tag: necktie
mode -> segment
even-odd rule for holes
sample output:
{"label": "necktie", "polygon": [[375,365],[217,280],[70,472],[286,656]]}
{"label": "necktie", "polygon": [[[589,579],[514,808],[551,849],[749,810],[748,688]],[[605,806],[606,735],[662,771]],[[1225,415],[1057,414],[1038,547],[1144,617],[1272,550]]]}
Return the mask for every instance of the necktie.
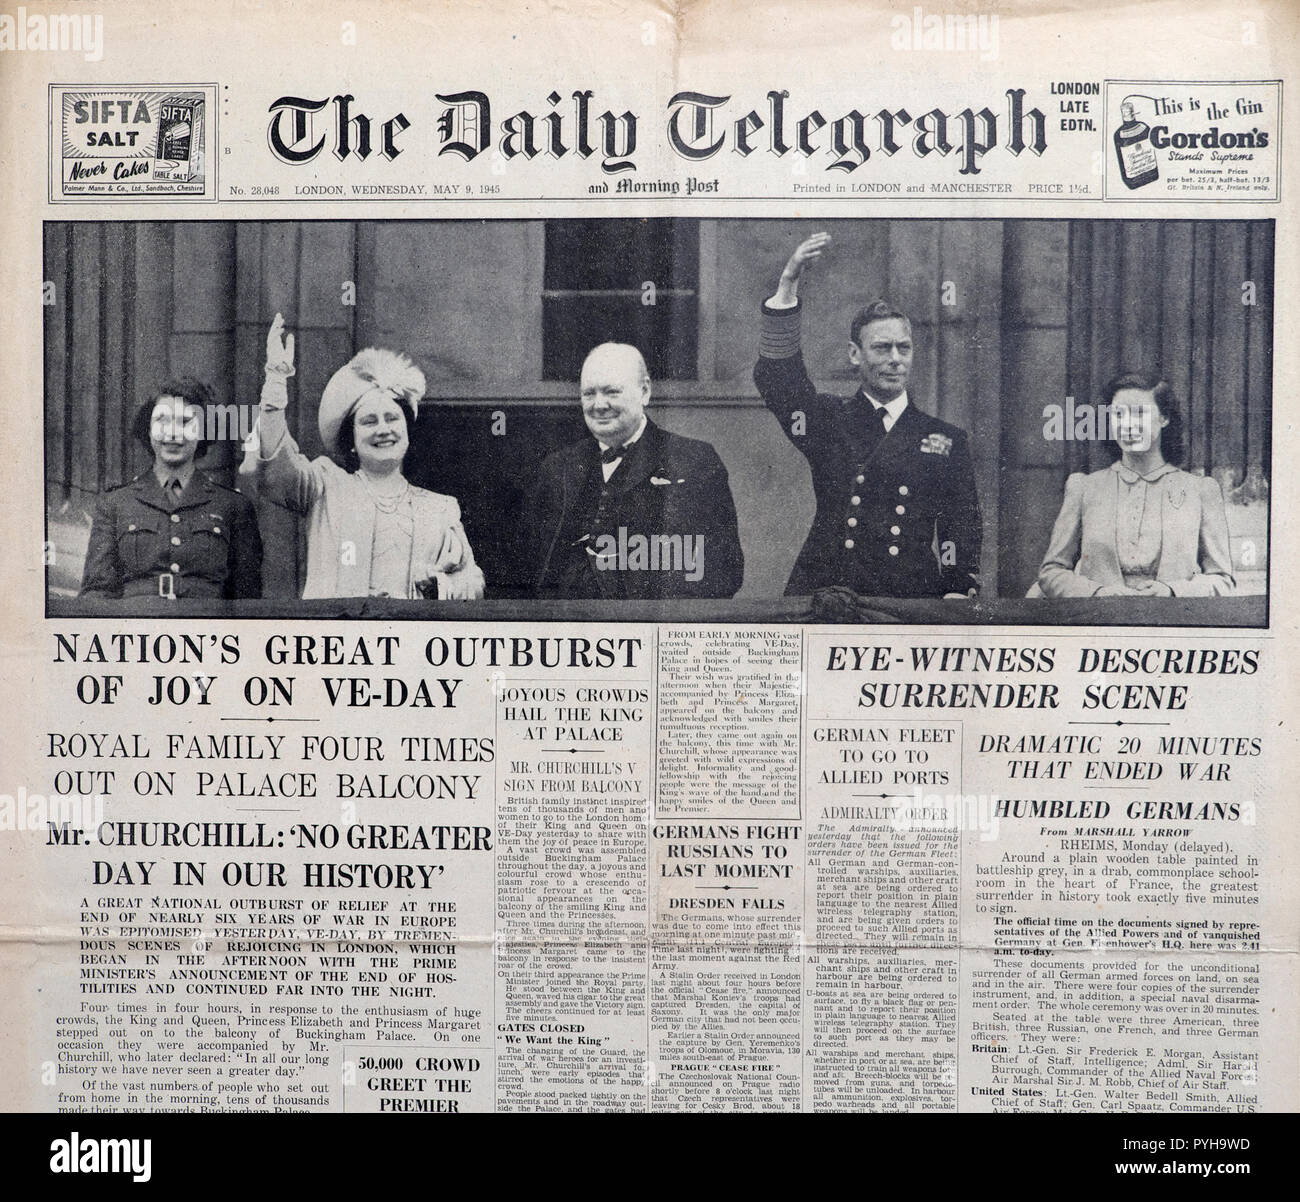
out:
{"label": "necktie", "polygon": [[606,465],[617,461],[625,456],[627,449],[627,443],[619,446],[601,449],[601,463]]}
{"label": "necktie", "polygon": [[869,455],[886,434],[884,421],[886,413],[884,407],[877,406],[870,400],[864,396],[859,401],[854,411],[852,441],[859,449],[860,458]]}
{"label": "necktie", "polygon": [[169,484],[169,492],[174,499],[179,500],[183,492],[183,484],[179,478],[173,478]]}

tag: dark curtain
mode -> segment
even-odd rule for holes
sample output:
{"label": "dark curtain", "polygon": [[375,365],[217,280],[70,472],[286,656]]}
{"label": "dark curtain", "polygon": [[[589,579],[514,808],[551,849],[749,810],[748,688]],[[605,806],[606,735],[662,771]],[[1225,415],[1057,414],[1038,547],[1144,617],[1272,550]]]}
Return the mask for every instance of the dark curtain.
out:
{"label": "dark curtain", "polygon": [[[1186,438],[1185,468],[1218,477],[1228,500],[1251,501],[1267,497],[1271,432],[1273,222],[1083,221],[1071,223],[1068,393],[1079,403],[1096,403],[1108,379],[1124,370],[1152,372],[1167,378],[1181,404]],[[1093,471],[1111,461],[1103,447],[1067,443],[1065,471]]]}

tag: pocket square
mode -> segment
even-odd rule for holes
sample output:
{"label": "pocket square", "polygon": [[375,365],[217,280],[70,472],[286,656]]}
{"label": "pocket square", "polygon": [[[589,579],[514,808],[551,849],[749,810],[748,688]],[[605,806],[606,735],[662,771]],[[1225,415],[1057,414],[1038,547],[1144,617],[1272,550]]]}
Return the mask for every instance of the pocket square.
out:
{"label": "pocket square", "polygon": [[674,480],[658,476],[652,476],[649,481],[656,486],[669,486],[675,484],[681,484],[685,483],[685,479],[678,479]]}
{"label": "pocket square", "polygon": [[924,453],[938,454],[946,456],[950,454],[953,442],[951,438],[938,433],[931,433],[921,443],[920,450]]}

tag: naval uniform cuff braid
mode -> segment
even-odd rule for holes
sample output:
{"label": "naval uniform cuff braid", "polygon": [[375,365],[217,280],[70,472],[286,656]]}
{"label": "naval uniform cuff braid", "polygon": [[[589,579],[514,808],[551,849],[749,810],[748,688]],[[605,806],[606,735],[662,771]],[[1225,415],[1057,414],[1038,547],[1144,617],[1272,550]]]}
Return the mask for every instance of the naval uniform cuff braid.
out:
{"label": "naval uniform cuff braid", "polygon": [[793,357],[800,352],[801,306],[798,302],[791,308],[773,309],[765,303],[762,308],[762,322],[760,336],[759,355],[764,358],[781,359]]}

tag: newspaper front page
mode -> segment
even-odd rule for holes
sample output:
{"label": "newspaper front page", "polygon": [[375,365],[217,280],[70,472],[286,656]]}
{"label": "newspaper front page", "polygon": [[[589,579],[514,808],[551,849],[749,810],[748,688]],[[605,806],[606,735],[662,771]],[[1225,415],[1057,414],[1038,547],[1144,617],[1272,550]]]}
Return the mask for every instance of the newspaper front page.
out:
{"label": "newspaper front page", "polygon": [[[512,1112],[1031,1112],[1164,1117],[1293,1110],[1297,1098],[1294,682],[1295,346],[1282,321],[1296,266],[1287,143],[1296,25],[1289,5],[586,4],[60,3],[0,14],[5,361],[3,852],[4,1106],[59,1117],[49,1172],[114,1172],[92,1116]],[[1129,1150],[1109,1136],[1103,1158],[1231,1164],[1227,1143]]]}

